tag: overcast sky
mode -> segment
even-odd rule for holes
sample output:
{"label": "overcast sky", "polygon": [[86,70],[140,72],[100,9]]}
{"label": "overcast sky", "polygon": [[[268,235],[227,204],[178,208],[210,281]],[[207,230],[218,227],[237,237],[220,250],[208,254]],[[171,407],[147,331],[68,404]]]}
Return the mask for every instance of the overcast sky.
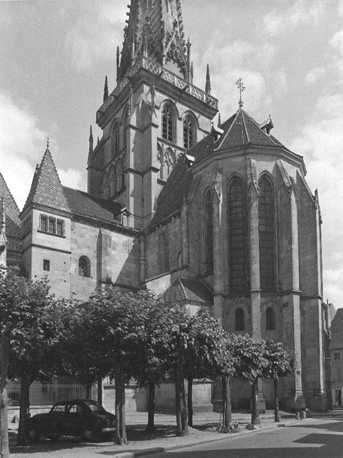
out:
{"label": "overcast sky", "polygon": [[[190,36],[195,67],[195,83],[204,88],[206,63],[210,63],[213,92],[219,99],[222,121],[236,110],[238,95],[234,83],[241,75],[247,88],[244,96],[246,109],[260,123],[271,113],[275,126],[273,134],[296,152],[304,156],[308,172],[307,179],[312,190],[319,188],[323,222],[325,296],[338,307],[343,306],[343,172],[343,32],[343,0],[183,0],[183,6],[186,37]],[[96,110],[101,104],[104,78],[107,73],[112,90],[115,78],[115,46],[122,43],[122,34],[128,0],[0,0],[0,168],[21,208],[30,187],[34,167],[44,153],[47,135],[51,136],[51,149],[64,184],[85,189],[89,124],[94,123]]]}

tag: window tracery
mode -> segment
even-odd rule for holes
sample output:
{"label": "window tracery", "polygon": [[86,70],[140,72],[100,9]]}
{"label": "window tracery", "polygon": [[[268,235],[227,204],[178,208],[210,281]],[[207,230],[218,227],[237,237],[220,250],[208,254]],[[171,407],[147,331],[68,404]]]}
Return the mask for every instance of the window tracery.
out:
{"label": "window tracery", "polygon": [[183,132],[184,148],[189,149],[195,144],[196,140],[196,125],[195,120],[192,115],[188,114],[185,118],[183,122]]}
{"label": "window tracery", "polygon": [[175,129],[174,110],[171,104],[170,103],[166,103],[163,108],[162,115],[162,137],[167,140],[171,142],[173,142],[175,137]]}
{"label": "window tracery", "polygon": [[260,286],[263,291],[273,291],[275,288],[275,231],[275,211],[273,187],[269,178],[264,174],[259,181],[259,201],[258,205],[259,217],[259,236],[260,258]]}
{"label": "window tracery", "polygon": [[269,330],[275,330],[275,313],[272,307],[268,307],[266,311],[266,329]]}

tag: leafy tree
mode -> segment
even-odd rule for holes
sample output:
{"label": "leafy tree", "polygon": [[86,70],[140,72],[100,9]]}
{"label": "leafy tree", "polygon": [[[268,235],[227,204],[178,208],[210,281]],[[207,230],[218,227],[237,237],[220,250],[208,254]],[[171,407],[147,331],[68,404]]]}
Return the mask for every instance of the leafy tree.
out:
{"label": "leafy tree", "polygon": [[[37,317],[42,310],[48,305],[47,292],[47,284],[43,281],[30,282],[13,270],[7,270],[2,268],[0,271],[0,333],[1,343],[0,406],[0,452],[2,457],[5,458],[9,457],[7,414],[7,385],[9,373],[10,356],[14,354],[18,357],[22,357],[28,354],[32,336],[31,331],[32,327],[37,329]],[[42,331],[39,325],[38,327],[39,332]]]}
{"label": "leafy tree", "polygon": [[[73,348],[83,339],[82,351],[85,355],[79,366],[75,365],[76,370],[88,370],[98,376],[107,375],[113,376],[115,380],[115,398],[116,426],[115,441],[119,444],[127,443],[125,415],[125,384],[133,377],[137,377],[141,370],[141,365],[144,358],[144,340],[145,336],[144,321],[146,315],[144,307],[141,307],[145,293],[128,291],[108,285],[105,289],[95,293],[88,302],[81,304],[72,329],[76,332]],[[73,368],[75,360],[69,365]]]}
{"label": "leafy tree", "polygon": [[255,425],[260,423],[259,412],[257,406],[258,384],[259,378],[264,376],[264,372],[268,364],[266,357],[265,347],[265,343],[263,340],[257,341],[246,335],[244,336],[236,336],[235,341],[233,346],[234,356],[237,360],[237,373],[251,383],[252,389],[252,395],[251,424]]}
{"label": "leafy tree", "polygon": [[18,443],[22,444],[27,441],[27,433],[26,429],[29,412],[30,403],[29,394],[30,387],[33,381],[48,378],[52,373],[57,362],[56,358],[53,352],[53,348],[56,343],[57,334],[56,329],[56,322],[53,317],[55,308],[53,299],[49,294],[49,286],[46,280],[29,281],[24,279],[20,279],[21,295],[21,304],[26,310],[26,321],[18,321],[16,330],[11,341],[9,371],[11,378],[18,378],[20,381],[20,409],[18,439]]}
{"label": "leafy tree", "polygon": [[189,318],[189,341],[185,361],[185,367],[184,371],[188,381],[188,397],[187,401],[188,411],[188,422],[189,426],[193,426],[192,386],[194,378],[214,377],[226,375],[226,370],[230,364],[230,356],[227,344],[227,336],[216,319],[210,316],[208,312],[201,311]]}
{"label": "leafy tree", "polygon": [[278,342],[271,341],[267,341],[265,347],[265,358],[267,361],[266,367],[264,369],[264,377],[272,379],[274,384],[274,414],[275,422],[280,422],[279,407],[279,378],[287,375],[292,372],[292,364],[291,359],[289,353],[285,349],[282,343]]}

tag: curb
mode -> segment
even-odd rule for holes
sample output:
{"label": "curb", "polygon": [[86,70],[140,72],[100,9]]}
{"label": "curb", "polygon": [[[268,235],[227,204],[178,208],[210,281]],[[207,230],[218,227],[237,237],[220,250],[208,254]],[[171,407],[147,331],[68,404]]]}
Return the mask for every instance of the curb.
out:
{"label": "curb", "polygon": [[[162,447],[158,447],[147,449],[139,450],[131,452],[119,451],[114,453],[110,458],[135,458],[153,454],[162,453],[174,450],[181,450],[197,445],[205,445],[210,443],[217,442],[229,439],[235,439],[249,434],[266,432],[267,431],[276,429],[280,427],[286,427],[296,425],[300,423],[299,419],[288,423],[281,422],[276,424],[268,425],[260,427],[257,429],[250,430],[246,429],[236,433],[225,434],[221,437],[211,438],[201,441],[201,440],[194,441],[187,444],[181,445],[173,445]],[[303,422],[309,419],[305,419],[300,421]]]}

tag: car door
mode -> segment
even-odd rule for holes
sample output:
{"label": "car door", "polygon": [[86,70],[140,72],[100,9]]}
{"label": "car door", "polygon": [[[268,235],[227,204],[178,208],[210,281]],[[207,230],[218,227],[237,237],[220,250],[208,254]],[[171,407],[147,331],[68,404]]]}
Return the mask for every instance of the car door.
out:
{"label": "car door", "polygon": [[83,404],[78,401],[70,403],[67,409],[66,429],[68,430],[65,434],[76,435],[80,435],[84,429],[86,420],[85,419],[85,410]]}

